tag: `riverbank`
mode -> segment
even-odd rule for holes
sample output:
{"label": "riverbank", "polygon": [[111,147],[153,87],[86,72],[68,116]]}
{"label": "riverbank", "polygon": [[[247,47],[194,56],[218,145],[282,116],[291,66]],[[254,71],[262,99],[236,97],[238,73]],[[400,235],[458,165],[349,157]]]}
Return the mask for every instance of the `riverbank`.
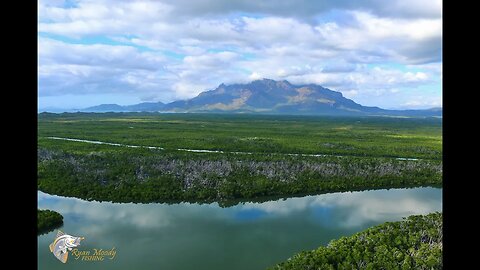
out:
{"label": "riverbank", "polygon": [[334,269],[442,269],[443,265],[442,255],[443,223],[441,213],[436,212],[424,216],[418,215],[410,216],[400,222],[389,222],[373,227],[349,237],[343,237],[315,250],[302,252],[283,262],[269,269],[272,270],[285,270]]}
{"label": "riverbank", "polygon": [[371,117],[313,117],[201,114],[79,114],[41,114],[38,119],[38,189],[47,193],[93,200],[119,202],[220,202],[223,206],[228,202],[240,200],[256,200],[267,197],[285,197],[360,190],[431,186],[438,187],[442,185],[442,121],[437,119],[390,119]]}
{"label": "riverbank", "polygon": [[442,186],[442,162],[434,160],[398,160],[394,158],[281,156],[275,155],[245,155],[179,152],[138,148],[114,149],[101,149],[77,152],[48,148],[38,148],[38,189],[47,193],[65,196],[71,196],[89,200],[120,202],[176,202],[181,201],[226,203],[233,200],[249,200],[272,196],[289,196],[359,190],[430,186]]}
{"label": "riverbank", "polygon": [[46,210],[37,209],[37,234],[41,234],[52,230],[62,225],[63,223],[63,216],[59,213],[51,210],[45,209]]}

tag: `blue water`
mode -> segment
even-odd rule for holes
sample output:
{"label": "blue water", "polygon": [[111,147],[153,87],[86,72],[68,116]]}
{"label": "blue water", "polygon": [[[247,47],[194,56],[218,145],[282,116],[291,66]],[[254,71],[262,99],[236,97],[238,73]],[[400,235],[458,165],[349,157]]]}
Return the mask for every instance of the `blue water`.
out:
{"label": "blue water", "polygon": [[103,261],[83,261],[71,255],[66,264],[62,264],[50,252],[48,246],[54,239],[56,230],[38,237],[38,264],[40,269],[180,269],[210,270],[239,269],[245,270],[264,269],[282,261],[303,250],[310,250],[327,244],[330,240],[349,235],[385,221],[395,221],[412,214],[424,214],[442,210],[442,189],[434,188],[414,188],[326,194],[258,203],[246,203],[227,208],[219,207],[217,203],[203,205],[186,203],[174,204],[127,204],[91,202],[73,198],[66,198],[38,192],[38,204],[40,209],[45,208],[54,210],[64,215],[64,224],[61,230],[72,235],[85,237],[79,250],[108,249],[115,247],[117,254],[112,260],[107,258]]}

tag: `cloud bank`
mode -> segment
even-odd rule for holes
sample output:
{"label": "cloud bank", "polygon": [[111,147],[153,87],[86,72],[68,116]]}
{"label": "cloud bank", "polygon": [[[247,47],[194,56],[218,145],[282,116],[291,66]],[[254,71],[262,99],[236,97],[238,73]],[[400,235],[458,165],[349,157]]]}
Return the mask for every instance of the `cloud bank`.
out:
{"label": "cloud bank", "polygon": [[76,96],[78,106],[88,106],[100,103],[151,101],[165,102],[193,97],[202,91],[214,88],[221,83],[246,82],[257,78],[285,79],[295,83],[317,83],[343,93],[361,104],[389,108],[417,108],[441,106],[442,24],[442,1],[307,1],[249,1],[245,0],[231,1],[202,0],[198,1],[121,1],[115,0],[79,1],[39,0],[39,43],[39,107],[55,106],[64,99]]}

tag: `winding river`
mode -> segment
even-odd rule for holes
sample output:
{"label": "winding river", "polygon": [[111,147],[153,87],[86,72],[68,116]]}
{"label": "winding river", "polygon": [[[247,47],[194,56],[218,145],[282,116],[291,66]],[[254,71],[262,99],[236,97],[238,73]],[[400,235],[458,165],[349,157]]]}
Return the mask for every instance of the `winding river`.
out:
{"label": "winding river", "polygon": [[108,256],[102,261],[86,261],[71,254],[65,266],[49,252],[49,244],[54,240],[56,230],[38,237],[38,269],[104,269],[215,270],[234,269],[249,270],[264,269],[282,261],[303,250],[310,250],[342,236],[346,236],[383,222],[401,220],[404,216],[442,211],[442,189],[434,188],[413,188],[325,194],[258,203],[245,203],[226,208],[220,207],[217,203],[209,204],[146,204],[94,202],[51,195],[38,191],[38,207],[51,209],[61,213],[64,217],[64,224],[61,230],[72,235],[85,237],[79,249],[93,251],[97,249],[110,250],[114,247],[117,254],[111,260]]}

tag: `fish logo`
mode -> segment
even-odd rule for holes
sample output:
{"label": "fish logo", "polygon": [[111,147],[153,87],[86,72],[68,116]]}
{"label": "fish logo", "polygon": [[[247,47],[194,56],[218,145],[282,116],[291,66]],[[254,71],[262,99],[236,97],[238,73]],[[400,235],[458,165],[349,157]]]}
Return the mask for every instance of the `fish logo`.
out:
{"label": "fish logo", "polygon": [[72,250],[72,248],[79,246],[81,240],[84,240],[84,237],[77,237],[66,234],[58,229],[58,231],[54,241],[49,245],[50,250],[58,260],[65,264],[68,258],[68,251]]}

